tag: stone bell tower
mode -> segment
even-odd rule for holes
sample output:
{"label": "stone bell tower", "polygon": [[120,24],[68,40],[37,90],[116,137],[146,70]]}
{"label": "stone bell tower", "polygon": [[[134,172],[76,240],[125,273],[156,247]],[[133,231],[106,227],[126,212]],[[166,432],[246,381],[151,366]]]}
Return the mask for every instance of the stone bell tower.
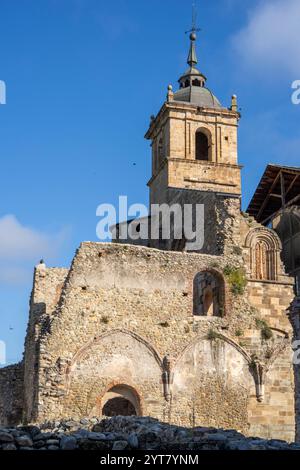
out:
{"label": "stone bell tower", "polygon": [[152,143],[152,177],[148,184],[150,188],[150,199],[152,203],[164,202],[167,188],[177,188],[192,189],[200,191],[213,191],[217,193],[232,194],[237,196],[241,195],[240,171],[237,154],[237,129],[240,116],[237,107],[237,98],[233,96],[230,108],[225,108],[206,86],[206,77],[196,68],[197,60],[195,44],[196,35],[193,31],[190,36],[191,43],[187,62],[189,67],[179,80],[179,90],[174,93],[171,84],[168,89],[167,99],[156,117],[152,117],[151,124],[146,136]]}
{"label": "stone bell tower", "polygon": [[[169,85],[166,100],[156,117],[152,116],[150,126],[145,137],[151,141],[152,153],[152,176],[148,184],[150,191],[150,204],[158,204],[176,202],[189,203],[204,203],[206,216],[210,218],[217,208],[227,203],[229,199],[236,200],[236,210],[240,210],[241,182],[240,172],[241,168],[238,164],[237,137],[237,132],[240,115],[238,111],[237,96],[233,95],[230,108],[223,107],[221,103],[206,86],[207,77],[197,69],[196,40],[196,28],[193,28],[190,37],[190,47],[187,62],[189,67],[179,79],[179,90],[173,93],[173,87]],[[215,244],[222,228],[217,226],[217,217],[215,213],[214,220]],[[212,252],[210,248],[206,247],[205,252]]]}

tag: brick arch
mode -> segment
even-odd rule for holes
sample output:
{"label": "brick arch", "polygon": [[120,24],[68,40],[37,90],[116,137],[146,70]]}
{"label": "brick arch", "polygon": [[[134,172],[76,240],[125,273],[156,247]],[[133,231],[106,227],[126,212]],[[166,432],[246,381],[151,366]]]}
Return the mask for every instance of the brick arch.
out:
{"label": "brick arch", "polygon": [[143,416],[144,402],[142,395],[138,390],[138,385],[131,383],[127,383],[111,382],[100,395],[97,401],[98,413],[103,410],[104,407],[108,400],[111,399],[110,393],[114,393],[124,397],[126,399],[132,403],[138,416]]}
{"label": "brick arch", "polygon": [[[137,391],[140,397],[147,395],[147,402],[140,399],[141,409],[147,414],[153,414],[153,407],[163,407],[162,362],[156,350],[143,338],[130,331],[122,329],[115,329],[95,337],[79,349],[68,366],[65,376],[65,391],[62,406],[64,414],[69,416],[77,414],[81,416],[90,416],[96,410],[99,416],[103,395],[108,389],[118,386],[129,387]],[[147,392],[150,387],[151,393]]]}

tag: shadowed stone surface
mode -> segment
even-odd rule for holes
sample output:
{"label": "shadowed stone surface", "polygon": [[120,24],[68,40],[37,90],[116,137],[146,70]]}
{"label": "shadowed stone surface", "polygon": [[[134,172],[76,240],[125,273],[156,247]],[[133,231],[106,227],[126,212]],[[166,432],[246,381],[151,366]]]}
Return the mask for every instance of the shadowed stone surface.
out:
{"label": "shadowed stone surface", "polygon": [[95,450],[104,452],[111,451],[129,451],[134,449],[159,451],[216,450],[300,450],[300,444],[290,444],[282,440],[268,440],[251,437],[247,438],[235,430],[227,430],[203,427],[187,428],[162,423],[155,419],[146,417],[123,417],[119,416],[99,421],[95,419],[91,420],[85,419],[85,425],[75,421],[71,432],[66,421],[51,423],[46,423],[39,428],[32,426],[0,429],[0,450],[39,450],[43,449],[68,451],[75,450]]}

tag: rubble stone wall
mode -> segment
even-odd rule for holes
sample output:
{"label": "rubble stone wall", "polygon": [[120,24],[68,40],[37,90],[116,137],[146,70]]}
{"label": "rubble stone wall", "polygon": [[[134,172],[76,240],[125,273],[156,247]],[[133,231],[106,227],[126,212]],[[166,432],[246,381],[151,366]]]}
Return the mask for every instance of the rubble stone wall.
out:
{"label": "rubble stone wall", "polygon": [[[101,415],[104,395],[112,388],[119,385],[135,390],[139,400],[142,414],[156,417],[165,421],[189,425],[212,425],[238,429],[250,434],[254,428],[261,436],[274,435],[293,441],[294,420],[293,380],[291,358],[291,327],[286,317],[286,308],[293,296],[292,282],[276,283],[272,303],[274,310],[263,310],[258,300],[256,310],[253,297],[267,297],[269,284],[248,282],[245,295],[234,294],[224,271],[229,264],[239,266],[241,262],[240,255],[214,256],[189,253],[179,253],[119,244],[83,243],[75,256],[69,274],[64,279],[60,297],[46,324],[39,327],[38,399],[35,400],[36,410],[33,415],[28,414],[26,419],[41,421],[69,416],[77,419],[84,415]],[[197,273],[208,270],[219,274],[225,281],[225,307],[222,315],[209,317],[193,315],[193,281]],[[273,330],[272,340],[263,340],[256,318],[264,315]],[[39,294],[38,301],[43,302],[43,283],[47,276],[47,269],[41,266],[36,275],[36,290]],[[264,369],[265,379],[257,384],[257,373],[253,369],[254,354]],[[263,395],[262,402],[258,402],[259,392]],[[280,367],[270,367],[276,360]],[[50,301],[49,312],[54,308]]]}

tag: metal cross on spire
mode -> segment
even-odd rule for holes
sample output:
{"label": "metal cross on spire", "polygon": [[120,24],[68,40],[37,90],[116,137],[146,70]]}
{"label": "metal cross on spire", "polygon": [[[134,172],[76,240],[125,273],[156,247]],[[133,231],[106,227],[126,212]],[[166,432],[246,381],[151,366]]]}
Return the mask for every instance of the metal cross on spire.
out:
{"label": "metal cross on spire", "polygon": [[190,33],[195,33],[201,31],[201,29],[197,27],[197,11],[196,4],[197,3],[193,2],[192,7],[192,28],[189,30],[185,32],[185,34]]}
{"label": "metal cross on spire", "polygon": [[201,31],[201,29],[197,27],[197,11],[195,1],[192,6],[192,26],[191,30],[185,32],[187,33],[185,34],[190,33],[190,37],[191,43],[188,58],[187,63],[192,67],[198,63],[196,52],[195,44],[196,38],[197,40],[196,32]]}

